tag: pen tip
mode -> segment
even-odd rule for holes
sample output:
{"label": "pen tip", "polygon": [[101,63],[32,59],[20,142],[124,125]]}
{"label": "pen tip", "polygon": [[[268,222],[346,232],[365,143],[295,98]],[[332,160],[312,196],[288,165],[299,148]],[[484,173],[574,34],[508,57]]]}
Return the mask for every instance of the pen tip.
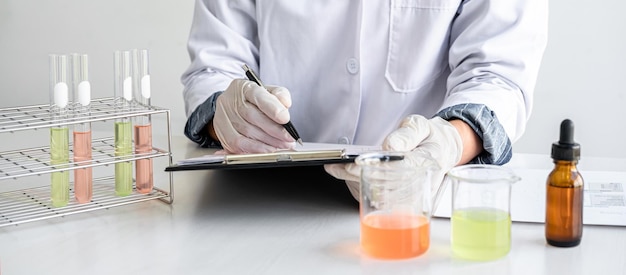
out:
{"label": "pen tip", "polygon": [[303,146],[302,138],[301,140],[300,138],[296,141],[302,146]]}

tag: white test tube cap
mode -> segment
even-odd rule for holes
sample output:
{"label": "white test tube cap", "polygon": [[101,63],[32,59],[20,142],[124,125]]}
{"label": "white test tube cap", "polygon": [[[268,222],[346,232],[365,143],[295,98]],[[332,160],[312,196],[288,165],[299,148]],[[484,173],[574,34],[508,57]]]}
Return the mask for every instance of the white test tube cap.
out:
{"label": "white test tube cap", "polygon": [[87,81],[83,81],[78,84],[77,89],[77,93],[78,101],[82,106],[86,106],[90,104],[91,98],[91,90],[90,83]]}
{"label": "white test tube cap", "polygon": [[150,75],[146,75],[141,78],[141,93],[144,98],[149,99],[151,95],[150,79]]}
{"label": "white test tube cap", "polygon": [[67,107],[69,99],[68,86],[65,82],[59,82],[55,84],[54,89],[54,93],[53,97],[54,103],[57,107],[62,108],[63,108]]}
{"label": "white test tube cap", "polygon": [[122,86],[123,92],[123,96],[127,101],[131,101],[132,99],[132,77],[126,77],[123,82],[123,88]]}

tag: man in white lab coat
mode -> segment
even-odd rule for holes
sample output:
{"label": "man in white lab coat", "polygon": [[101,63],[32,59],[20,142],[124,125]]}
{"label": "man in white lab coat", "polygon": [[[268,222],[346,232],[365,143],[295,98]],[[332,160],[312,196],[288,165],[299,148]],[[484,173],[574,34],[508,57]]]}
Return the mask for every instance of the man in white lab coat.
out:
{"label": "man in white lab coat", "polygon": [[[546,0],[376,0],[372,1],[302,0],[197,0],[188,45],[191,64],[182,77],[188,119],[184,134],[202,146],[220,146],[231,153],[264,152],[293,147],[295,142],[280,125],[291,120],[305,142],[343,143],[365,145],[380,145],[389,150],[425,152],[436,158],[443,172],[458,164],[471,163],[505,164],[512,156],[511,146],[523,133],[532,108],[534,87],[547,39],[548,4]],[[241,64],[247,64],[258,73],[270,93],[246,79]],[[326,165],[326,171],[341,179],[354,180],[342,165]]]}

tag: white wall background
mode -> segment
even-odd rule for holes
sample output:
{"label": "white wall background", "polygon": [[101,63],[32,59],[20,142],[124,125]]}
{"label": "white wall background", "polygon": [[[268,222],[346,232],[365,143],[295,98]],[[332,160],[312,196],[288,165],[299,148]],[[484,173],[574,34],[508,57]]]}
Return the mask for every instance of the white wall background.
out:
{"label": "white wall background", "polygon": [[[79,52],[90,54],[90,75],[95,97],[112,96],[113,51],[119,49],[146,48],[150,49],[153,95],[153,104],[171,109],[173,132],[181,134],[185,122],[179,77],[189,63],[185,45],[193,13],[193,0],[114,0],[100,1],[66,0],[30,1],[18,0],[1,0],[0,5],[0,107],[48,103],[48,75],[47,54],[52,53]],[[571,118],[576,124],[576,140],[582,144],[583,156],[626,157],[626,121],[626,90],[621,81],[626,78],[626,17],[622,14],[626,7],[626,3],[618,0],[578,0],[574,1],[555,0],[550,2],[550,37],[536,90],[535,107],[525,134],[513,147],[516,152],[549,154],[551,143],[558,139],[559,124],[563,118]]]}
{"label": "white wall background", "polygon": [[76,52],[89,54],[90,79],[94,98],[108,97],[113,96],[113,54],[115,50],[123,50],[137,48],[145,48],[150,50],[150,68],[153,94],[152,105],[171,109],[173,131],[182,133],[185,121],[180,76],[189,63],[186,44],[193,13],[193,0],[112,0],[100,1],[66,0],[27,1],[21,0],[0,0],[0,106],[7,107],[37,104],[45,104],[49,103],[48,78],[48,54]]}
{"label": "white wall background", "polygon": [[565,118],[571,118],[575,124],[575,138],[581,145],[581,163],[585,156],[618,157],[626,157],[626,87],[622,82],[626,77],[626,17],[622,14],[626,7],[626,2],[615,0],[576,0],[572,1],[555,0],[550,2],[549,40],[536,89],[535,106],[525,134],[514,146],[514,151],[530,153],[550,153],[551,143],[558,140],[560,123]]}

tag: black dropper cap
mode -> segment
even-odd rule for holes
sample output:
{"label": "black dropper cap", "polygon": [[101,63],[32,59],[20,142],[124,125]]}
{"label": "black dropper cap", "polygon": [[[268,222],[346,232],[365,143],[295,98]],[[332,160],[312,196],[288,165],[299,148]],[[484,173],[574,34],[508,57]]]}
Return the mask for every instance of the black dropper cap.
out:
{"label": "black dropper cap", "polygon": [[580,145],[574,142],[574,125],[572,121],[568,119],[562,121],[560,128],[560,137],[559,141],[552,144],[552,153],[551,155],[554,160],[577,161],[580,159]]}

